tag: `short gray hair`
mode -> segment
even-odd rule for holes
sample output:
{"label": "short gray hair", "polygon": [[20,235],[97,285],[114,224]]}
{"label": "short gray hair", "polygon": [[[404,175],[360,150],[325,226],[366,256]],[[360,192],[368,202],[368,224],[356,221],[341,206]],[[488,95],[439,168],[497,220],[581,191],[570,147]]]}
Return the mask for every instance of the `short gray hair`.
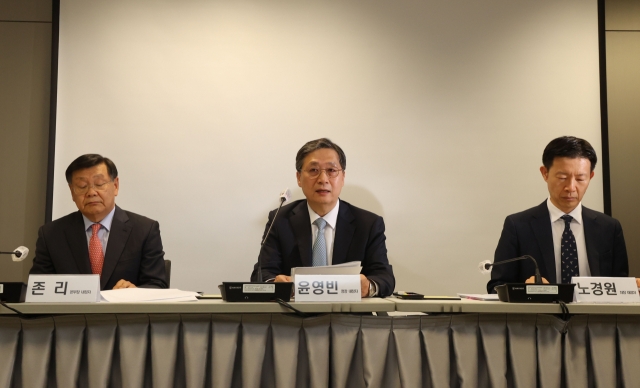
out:
{"label": "short gray hair", "polygon": [[326,148],[335,150],[338,155],[340,165],[343,170],[346,170],[346,156],[342,149],[338,145],[334,143],[328,138],[322,138],[313,140],[306,143],[298,152],[296,156],[296,171],[301,172],[304,160],[307,155],[317,150]]}

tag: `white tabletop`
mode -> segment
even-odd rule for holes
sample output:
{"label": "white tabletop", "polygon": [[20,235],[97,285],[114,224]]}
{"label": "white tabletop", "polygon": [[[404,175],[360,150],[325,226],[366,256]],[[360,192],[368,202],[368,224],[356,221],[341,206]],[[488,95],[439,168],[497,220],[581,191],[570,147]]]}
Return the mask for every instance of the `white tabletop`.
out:
{"label": "white tabletop", "polygon": [[[508,303],[497,301],[483,301],[466,299],[458,300],[406,300],[395,298],[386,298],[392,300],[396,303],[396,311],[401,312],[449,313],[529,313],[536,314],[540,313],[549,314],[561,314],[562,312],[560,305],[553,303]],[[567,306],[570,314],[622,314],[633,315],[640,314],[640,303],[626,304],[600,304],[568,303]]]}
{"label": "white tabletop", "polygon": [[[490,301],[464,300],[403,300],[395,298],[371,298],[356,302],[291,302],[292,306],[305,313],[345,313],[390,312],[459,313],[475,313],[562,314],[559,304],[523,303],[510,303]],[[183,314],[194,313],[292,313],[292,311],[274,302],[253,303],[241,302],[232,303],[219,300],[200,300],[196,302],[162,303],[11,303],[7,305],[27,314],[116,314],[139,313],[179,313]],[[595,304],[569,303],[567,306],[571,314],[607,314],[640,315],[640,304]],[[11,311],[0,306],[0,314],[15,314]]]}
{"label": "white tabletop", "polygon": [[[116,314],[139,313],[269,313],[293,313],[293,311],[274,302],[237,302],[233,303],[215,299],[213,300],[201,300],[193,302],[163,303],[108,303],[104,302],[94,303],[12,303],[6,304],[25,314],[104,314],[109,313]],[[377,298],[372,298],[354,302],[290,302],[292,306],[305,313],[351,313],[374,312],[388,312],[395,311],[395,304],[393,300]],[[10,310],[0,305],[0,314],[16,314]]]}

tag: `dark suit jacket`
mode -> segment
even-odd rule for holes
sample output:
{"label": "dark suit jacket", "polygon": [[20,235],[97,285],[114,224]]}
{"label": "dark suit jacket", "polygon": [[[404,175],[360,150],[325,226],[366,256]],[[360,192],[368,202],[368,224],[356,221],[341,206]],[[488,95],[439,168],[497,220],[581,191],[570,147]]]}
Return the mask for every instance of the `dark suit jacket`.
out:
{"label": "dark suit jacket", "polygon": [[[538,206],[506,217],[501,237],[495,252],[494,263],[525,255],[533,256],[537,261],[541,275],[551,283],[557,283],[559,277],[556,270],[551,223],[546,201]],[[628,262],[625,242],[621,226],[617,220],[599,212],[587,208],[583,206],[582,211],[584,234],[590,271],[592,276],[615,277],[628,277]],[[529,260],[522,260],[493,267],[490,280],[487,285],[488,292],[494,292],[494,286],[506,283],[521,283],[530,277],[534,275],[534,264]]]}
{"label": "dark suit jacket", "polygon": [[[361,273],[378,284],[378,296],[389,296],[395,287],[395,278],[387,257],[385,230],[383,219],[375,214],[353,206],[341,200],[336,225],[332,261],[333,265],[351,261],[360,261],[362,266]],[[260,252],[263,280],[274,278],[279,274],[290,275],[292,267],[312,267],[312,239],[311,224],[306,200],[299,200],[282,207],[273,227]],[[273,220],[275,210],[270,212],[265,230],[265,235]],[[257,281],[257,262],[251,276],[251,281]]]}
{"label": "dark suit jacket", "polygon": [[[116,206],[106,250],[101,278],[101,290],[112,289],[121,278],[130,281],[138,287],[157,288],[167,288],[164,261],[164,255],[158,222],[137,214],[125,211]],[[29,274],[91,274],[87,239],[82,214],[78,211],[44,225],[39,230],[35,257]]]}

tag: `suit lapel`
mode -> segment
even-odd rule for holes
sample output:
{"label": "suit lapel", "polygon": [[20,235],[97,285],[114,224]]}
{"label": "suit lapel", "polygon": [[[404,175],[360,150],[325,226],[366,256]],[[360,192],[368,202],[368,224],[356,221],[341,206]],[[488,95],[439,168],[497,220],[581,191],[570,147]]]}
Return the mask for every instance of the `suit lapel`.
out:
{"label": "suit lapel", "polygon": [[110,278],[121,256],[132,229],[132,225],[128,224],[129,218],[123,210],[116,206],[107,245],[101,277],[101,288],[104,288],[107,282]]}
{"label": "suit lapel", "polygon": [[599,253],[597,249],[596,243],[599,237],[597,234],[597,215],[583,206],[582,213],[584,235],[590,272],[591,276],[600,276],[599,259]]}
{"label": "suit lapel", "polygon": [[78,211],[72,218],[71,227],[65,229],[65,235],[69,246],[78,269],[78,274],[92,274],[91,270],[89,258],[88,245],[86,233],[84,226],[84,220],[81,213]]}
{"label": "suit lapel", "polygon": [[555,257],[553,245],[553,237],[548,209],[546,201],[539,205],[535,214],[532,218],[530,223],[537,241],[539,247],[542,254],[542,258],[535,258],[538,262],[538,265],[543,264],[546,269],[547,279],[550,283],[556,283],[557,279]]}
{"label": "suit lapel", "polygon": [[295,236],[299,250],[300,258],[303,266],[306,267],[312,266],[311,226],[309,214],[306,201],[301,201],[300,204],[293,209],[292,214],[289,219],[290,224]]}
{"label": "suit lapel", "polygon": [[355,231],[355,227],[352,222],[355,218],[351,212],[349,204],[341,200],[337,220],[335,234],[333,249],[332,264],[339,264],[347,262],[347,257],[350,244]]}

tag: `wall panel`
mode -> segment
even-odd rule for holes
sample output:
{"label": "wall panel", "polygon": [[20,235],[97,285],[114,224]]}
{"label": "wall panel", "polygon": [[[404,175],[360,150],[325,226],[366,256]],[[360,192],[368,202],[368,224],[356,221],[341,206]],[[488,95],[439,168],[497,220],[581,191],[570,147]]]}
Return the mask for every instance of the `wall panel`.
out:
{"label": "wall panel", "polygon": [[[600,134],[597,2],[578,0],[522,2],[503,0],[428,2],[415,0],[399,2],[347,0],[317,2],[244,0],[240,1],[61,1],[54,219],[74,210],[63,175],[65,167],[80,154],[97,151],[114,159],[120,171],[121,189],[117,203],[124,208],[159,220],[167,257],[174,262],[172,286],[213,292],[222,280],[247,280],[256,259],[267,213],[277,205],[277,193],[286,186],[294,188],[294,199],[303,197],[295,181],[294,156],[305,141],[327,135],[343,147],[349,160],[343,199],[385,217],[389,254],[398,278],[397,288],[433,293],[482,292],[487,279],[477,272],[477,262],[492,258],[505,215],[540,204],[548,195],[539,171],[543,147],[554,137],[570,134],[586,138],[600,151]],[[599,165],[584,204],[602,211],[602,184]]]}

